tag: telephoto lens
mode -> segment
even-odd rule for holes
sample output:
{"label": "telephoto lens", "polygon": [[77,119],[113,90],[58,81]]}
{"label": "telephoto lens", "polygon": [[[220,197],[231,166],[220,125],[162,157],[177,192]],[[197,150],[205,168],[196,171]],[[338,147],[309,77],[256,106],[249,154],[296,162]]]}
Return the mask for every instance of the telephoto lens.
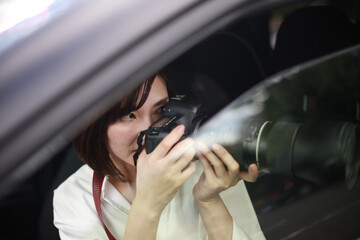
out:
{"label": "telephoto lens", "polygon": [[252,163],[256,163],[262,172],[290,175],[320,183],[325,181],[336,173],[341,172],[346,178],[347,185],[351,187],[357,178],[360,163],[359,148],[359,126],[351,122],[335,121],[326,121],[314,120],[304,123],[299,123],[283,121],[273,122],[252,120],[244,131],[244,137],[242,143],[242,157],[241,162],[244,166]]}

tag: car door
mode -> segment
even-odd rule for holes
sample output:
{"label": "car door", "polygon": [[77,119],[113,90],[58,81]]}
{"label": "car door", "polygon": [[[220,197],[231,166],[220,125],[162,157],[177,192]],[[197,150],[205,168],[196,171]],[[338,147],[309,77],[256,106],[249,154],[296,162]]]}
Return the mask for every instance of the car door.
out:
{"label": "car door", "polygon": [[[327,52],[286,68],[277,68],[272,54],[276,51],[270,44],[270,25],[277,21],[274,17],[313,5],[311,1],[270,1],[218,0],[208,1],[182,0],[174,2],[161,0],[133,1],[117,1],[107,0],[79,2],[0,53],[0,188],[3,209],[10,205],[15,209],[38,209],[38,198],[30,203],[26,202],[28,191],[22,192],[20,204],[14,204],[12,192],[18,194],[18,188],[26,181],[32,182],[32,176],[59,158],[64,158],[64,153],[57,154],[68,145],[73,136],[108,109],[152,72],[165,68],[180,92],[196,96],[206,107],[209,113],[209,119],[194,136],[209,142],[219,141],[228,148],[245,168],[251,162],[258,163],[261,173],[256,184],[246,184],[265,236],[271,239],[303,239],[314,238],[353,239],[359,236],[358,227],[358,163],[359,155],[358,134],[359,114],[358,47],[355,42]],[[15,217],[7,222],[13,227],[20,218]],[[284,51],[285,60],[296,46]],[[29,229],[27,233],[37,236],[37,230]],[[38,218],[31,212],[25,220]],[[301,159],[294,165],[293,155]],[[333,157],[346,154],[345,158]],[[13,216],[19,216],[14,209]]]}

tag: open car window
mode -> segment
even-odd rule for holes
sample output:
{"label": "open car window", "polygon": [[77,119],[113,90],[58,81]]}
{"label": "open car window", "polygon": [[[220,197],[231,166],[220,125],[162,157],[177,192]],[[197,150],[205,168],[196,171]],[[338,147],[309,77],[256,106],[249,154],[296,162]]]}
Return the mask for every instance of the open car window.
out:
{"label": "open car window", "polygon": [[[271,239],[302,239],[306,236],[316,236],[327,239],[332,234],[346,231],[348,236],[359,236],[357,220],[359,205],[360,129],[360,101],[360,70],[359,66],[360,54],[360,46],[356,46],[322,58],[292,68],[275,75],[262,82],[243,94],[202,126],[194,138],[209,144],[220,143],[230,151],[244,169],[252,163],[257,163],[261,173],[258,181],[247,185],[265,235]],[[342,218],[343,223],[333,224]]]}
{"label": "open car window", "polygon": [[281,174],[303,178],[320,183],[324,180],[335,179],[332,175],[337,173],[343,175],[348,187],[352,187],[358,174],[359,164],[359,108],[360,84],[358,80],[360,75],[359,60],[359,46],[357,46],[309,63],[300,65],[275,75],[257,85],[236,99],[218,114],[206,123],[196,137],[209,144],[217,142],[232,149],[239,160],[240,164],[246,167],[255,162],[263,173]]}

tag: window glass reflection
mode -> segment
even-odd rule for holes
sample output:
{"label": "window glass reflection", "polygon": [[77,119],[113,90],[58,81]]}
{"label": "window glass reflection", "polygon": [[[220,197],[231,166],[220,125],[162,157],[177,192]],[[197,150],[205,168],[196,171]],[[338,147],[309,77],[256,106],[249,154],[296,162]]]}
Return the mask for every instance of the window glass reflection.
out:
{"label": "window glass reflection", "polygon": [[348,187],[352,187],[358,175],[359,163],[359,113],[360,85],[358,80],[360,75],[359,60],[359,46],[358,46],[328,57],[290,69],[279,74],[258,85],[235,100],[232,104],[203,126],[196,137],[207,143],[217,142],[227,147],[236,157],[243,169],[255,162],[264,174],[276,174],[303,179],[318,184],[323,184],[336,179],[345,179]]}

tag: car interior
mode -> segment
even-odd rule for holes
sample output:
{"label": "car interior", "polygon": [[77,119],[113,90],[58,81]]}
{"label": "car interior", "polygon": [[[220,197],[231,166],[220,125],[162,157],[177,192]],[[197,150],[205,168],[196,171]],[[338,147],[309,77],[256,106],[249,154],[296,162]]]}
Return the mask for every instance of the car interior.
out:
{"label": "car interior", "polygon": [[[285,73],[299,65],[352,47],[360,44],[360,3],[354,1],[320,1],[320,3],[309,1],[297,3],[261,11],[254,15],[240,19],[203,40],[164,67],[163,70],[168,78],[172,79],[179,94],[190,95],[202,102],[210,118],[250,89],[275,75]],[[360,200],[360,184],[357,180],[351,189],[347,188],[339,175],[324,183],[314,182],[304,179],[274,174],[262,174],[256,183],[247,183],[247,188],[265,235],[269,239],[356,239],[360,237]],[[58,233],[52,222],[52,198],[54,189],[84,163],[74,153],[73,146],[69,144],[59,152],[31,177],[25,180],[5,198],[0,200],[0,210],[2,230],[0,234],[0,239],[59,239]],[[353,93],[360,98],[360,87]],[[353,121],[360,125],[360,112],[359,117]]]}

